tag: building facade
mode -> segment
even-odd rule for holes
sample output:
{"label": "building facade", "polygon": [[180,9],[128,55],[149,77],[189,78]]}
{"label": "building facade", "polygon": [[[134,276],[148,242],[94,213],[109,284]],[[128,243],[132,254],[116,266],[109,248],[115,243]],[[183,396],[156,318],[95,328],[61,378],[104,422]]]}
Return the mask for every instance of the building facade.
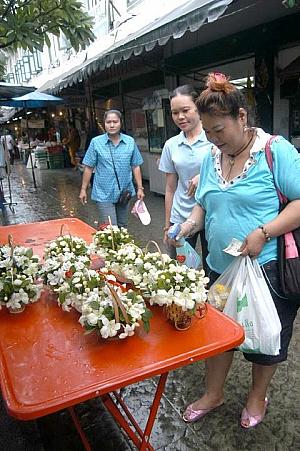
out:
{"label": "building facade", "polygon": [[[209,71],[225,72],[245,92],[250,110],[256,115],[256,123],[271,133],[282,134],[300,148],[300,104],[299,75],[300,35],[299,28],[300,10],[298,5],[288,9],[282,0],[270,0],[267,7],[265,1],[237,0],[202,1],[124,0],[85,0],[86,9],[95,17],[95,32],[97,39],[86,51],[75,54],[64,38],[51,37],[52,46],[40,54],[31,55],[19,53],[10,58],[6,80],[31,84],[43,91],[62,96],[66,101],[63,114],[75,119],[83,137],[82,144],[84,148],[84,136],[93,123],[101,132],[103,113],[109,107],[119,108],[124,114],[126,131],[135,137],[144,155],[144,177],[150,179],[150,186],[153,191],[164,193],[164,180],[157,168],[157,163],[164,141],[178,132],[172,123],[169,108],[169,92],[180,84],[191,83],[200,89],[204,86],[205,77]],[[32,61],[33,70],[29,78],[28,59]],[[17,79],[21,71],[23,78]]]}

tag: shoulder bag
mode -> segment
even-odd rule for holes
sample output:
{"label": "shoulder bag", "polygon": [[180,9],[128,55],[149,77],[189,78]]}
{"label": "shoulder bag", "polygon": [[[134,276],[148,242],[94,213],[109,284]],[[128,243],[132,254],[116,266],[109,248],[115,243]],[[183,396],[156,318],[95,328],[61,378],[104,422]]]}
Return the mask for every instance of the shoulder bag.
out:
{"label": "shoulder bag", "polygon": [[122,190],[120,184],[116,170],[114,162],[114,160],[110,145],[109,144],[109,149],[112,161],[114,173],[115,173],[116,179],[120,193],[120,196],[118,200],[118,203],[122,205],[126,205],[130,200],[132,196],[131,193],[131,191],[127,189]]}
{"label": "shoulder bag", "polygon": [[[278,237],[278,263],[281,286],[284,296],[290,300],[295,302],[300,303],[300,256],[299,258],[300,250],[300,226],[298,228],[292,231]],[[277,136],[272,136],[265,145],[265,153],[268,165],[273,175],[274,182],[279,200],[280,204],[279,213],[285,208],[289,201],[281,192],[277,186],[275,181],[273,169],[273,160],[271,148],[271,143]]]}

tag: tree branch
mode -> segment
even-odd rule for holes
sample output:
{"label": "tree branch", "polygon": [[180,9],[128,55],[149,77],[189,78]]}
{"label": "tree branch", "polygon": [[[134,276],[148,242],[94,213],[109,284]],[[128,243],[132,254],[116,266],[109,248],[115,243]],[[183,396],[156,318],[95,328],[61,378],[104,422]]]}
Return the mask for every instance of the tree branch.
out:
{"label": "tree branch", "polygon": [[17,42],[17,40],[15,39],[5,44],[1,44],[0,42],[0,49],[3,49],[13,45],[13,44]]}
{"label": "tree branch", "polygon": [[1,20],[3,20],[6,16],[7,15],[9,10],[12,8],[15,3],[15,0],[10,0],[2,16],[1,15]]}

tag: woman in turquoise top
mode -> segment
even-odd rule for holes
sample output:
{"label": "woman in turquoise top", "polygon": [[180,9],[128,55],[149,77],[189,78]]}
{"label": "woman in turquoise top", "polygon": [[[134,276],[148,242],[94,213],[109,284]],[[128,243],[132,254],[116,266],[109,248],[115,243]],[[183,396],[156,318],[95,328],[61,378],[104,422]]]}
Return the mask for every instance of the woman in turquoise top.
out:
{"label": "woman in turquoise top", "polygon": [[[262,421],[266,412],[268,401],[266,396],[268,387],[279,363],[286,360],[294,322],[299,305],[288,301],[282,294],[279,282],[277,259],[277,237],[300,226],[300,156],[294,147],[282,137],[278,137],[272,142],[271,149],[273,155],[275,183],[291,202],[279,215],[279,203],[272,175],[268,167],[264,150],[270,135],[260,129],[248,127],[246,103],[240,91],[228,81],[224,75],[216,73],[208,76],[207,89],[202,92],[197,101],[198,108],[207,137],[217,148],[214,155],[206,155],[200,170],[200,183],[195,196],[197,203],[188,219],[181,226],[180,235],[186,236],[204,227],[208,245],[208,255],[207,262],[210,269],[209,275],[211,284],[224,271],[234,258],[222,251],[235,237],[243,242],[242,254],[257,258],[267,282],[282,325],[280,354],[276,356],[250,353],[244,353],[245,358],[252,363],[252,384],[241,419],[241,426],[249,429]],[[206,391],[202,397],[187,407],[183,417],[186,422],[196,421],[224,402],[223,387],[232,362],[233,352],[230,351],[207,360]]]}
{"label": "woman in turquoise top", "polygon": [[[79,198],[83,204],[87,204],[87,190],[93,173],[95,170],[91,199],[97,202],[100,218],[100,224],[107,223],[110,216],[112,224],[121,227],[127,227],[129,203],[124,204],[119,202],[120,195],[123,190],[129,190],[133,197],[136,193],[138,199],[143,200],[144,196],[144,189],[142,185],[142,178],[140,166],[144,161],[139,151],[133,138],[120,132],[122,123],[122,116],[119,110],[107,110],[104,115],[104,121],[106,133],[92,139],[83,160],[85,166]],[[137,194],[135,191],[132,174],[134,176],[137,187]]]}
{"label": "woman in turquoise top", "polygon": [[[183,222],[190,214],[196,202],[194,196],[198,184],[200,167],[206,153],[210,151],[212,145],[208,142],[203,129],[195,101],[199,94],[192,85],[184,85],[177,88],[171,93],[170,98],[172,118],[177,127],[182,131],[179,134],[171,138],[165,143],[160,160],[159,169],[166,174],[165,213],[164,241],[167,242],[167,232],[171,225]],[[199,232],[188,237],[187,241],[195,248]],[[206,257],[206,243],[203,235],[201,236],[202,252]],[[175,247],[170,244],[169,253],[172,258],[176,258]]]}

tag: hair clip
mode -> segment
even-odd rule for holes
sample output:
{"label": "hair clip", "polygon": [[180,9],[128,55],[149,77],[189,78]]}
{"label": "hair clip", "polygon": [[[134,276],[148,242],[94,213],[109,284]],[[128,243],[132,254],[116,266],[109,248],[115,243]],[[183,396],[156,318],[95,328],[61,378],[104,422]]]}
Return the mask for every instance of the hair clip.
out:
{"label": "hair clip", "polygon": [[219,72],[214,72],[213,74],[215,78],[216,82],[221,83],[227,81],[227,77],[223,74]]}

